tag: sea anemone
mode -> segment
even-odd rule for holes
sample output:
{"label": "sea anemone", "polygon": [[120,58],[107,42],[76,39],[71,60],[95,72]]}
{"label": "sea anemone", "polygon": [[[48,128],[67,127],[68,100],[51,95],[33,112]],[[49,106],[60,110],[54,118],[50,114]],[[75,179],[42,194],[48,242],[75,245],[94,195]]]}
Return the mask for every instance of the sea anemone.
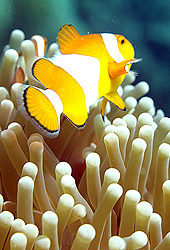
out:
{"label": "sea anemone", "polygon": [[[135,79],[133,75],[128,74],[119,90],[127,106],[127,111],[121,111],[111,104],[107,105],[105,121],[100,114],[100,99],[91,107],[87,124],[84,130],[79,131],[65,118],[61,116],[61,130],[59,136],[54,139],[44,138],[21,114],[17,108],[16,93],[18,86],[25,83],[34,84],[25,73],[25,64],[35,53],[34,43],[30,40],[24,40],[24,33],[19,30],[14,30],[11,35],[9,44],[5,48],[1,59],[2,63],[0,78],[0,124],[1,128],[0,153],[0,249],[31,249],[72,250],[81,249],[98,250],[105,249],[117,250],[150,249],[161,250],[170,248],[170,188],[169,171],[170,143],[170,118],[164,116],[163,111],[155,109],[153,100],[148,97],[143,97],[149,90],[148,84],[144,81],[131,86]],[[53,43],[48,49],[48,56],[53,56],[58,46]]]}

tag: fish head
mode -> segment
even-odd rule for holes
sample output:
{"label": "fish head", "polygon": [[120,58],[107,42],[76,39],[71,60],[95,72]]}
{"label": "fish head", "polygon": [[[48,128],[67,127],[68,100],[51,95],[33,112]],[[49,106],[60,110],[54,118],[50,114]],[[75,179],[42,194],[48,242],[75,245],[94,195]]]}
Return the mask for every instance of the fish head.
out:
{"label": "fish head", "polygon": [[134,58],[135,52],[133,47],[131,43],[122,35],[115,35],[117,40],[117,46],[118,44],[119,51],[123,57],[125,59],[129,59]]}

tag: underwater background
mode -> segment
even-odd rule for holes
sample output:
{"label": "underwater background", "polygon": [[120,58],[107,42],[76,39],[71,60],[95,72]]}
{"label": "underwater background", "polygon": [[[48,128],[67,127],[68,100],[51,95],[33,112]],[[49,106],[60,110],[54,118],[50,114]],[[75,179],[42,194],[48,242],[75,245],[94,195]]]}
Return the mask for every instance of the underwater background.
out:
{"label": "underwater background", "polygon": [[124,35],[133,45],[135,49],[137,58],[143,58],[143,61],[132,66],[139,74],[136,81],[142,80],[148,82],[150,86],[149,96],[153,98],[157,109],[162,108],[166,116],[170,116],[170,27],[170,1],[160,0],[151,1],[143,0],[134,1],[134,0],[84,0],[8,0],[0,0],[0,51],[8,43],[10,34],[12,30],[17,28],[23,30],[27,39],[36,33],[45,36],[48,40],[48,44],[55,42],[58,31],[65,23],[74,25],[80,34],[108,32]]}

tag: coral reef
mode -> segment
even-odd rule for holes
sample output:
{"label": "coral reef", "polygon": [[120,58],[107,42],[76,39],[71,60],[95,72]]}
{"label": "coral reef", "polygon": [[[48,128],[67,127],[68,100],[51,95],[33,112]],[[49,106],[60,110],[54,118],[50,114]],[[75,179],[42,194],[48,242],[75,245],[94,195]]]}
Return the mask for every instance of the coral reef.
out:
{"label": "coral reef", "polygon": [[[131,75],[127,75],[119,91],[125,101],[127,108],[126,112],[119,110],[111,104],[107,106],[107,115],[103,122],[100,112],[100,99],[91,107],[87,124],[84,130],[78,131],[69,121],[62,117],[61,122],[61,130],[59,136],[54,139],[43,138],[28,121],[27,122],[17,109],[16,100],[16,91],[19,85],[27,81],[33,84],[25,73],[25,62],[34,55],[34,46],[31,40],[24,40],[24,35],[22,31],[16,30],[11,33],[10,43],[6,48],[2,57],[2,64],[0,78],[0,124],[1,128],[0,157],[0,249],[29,249],[74,250],[79,249],[100,250],[104,249],[117,250],[150,249],[161,250],[170,248],[170,212],[169,208],[170,192],[169,167],[170,147],[170,118],[165,117],[162,110],[156,110],[152,99],[144,96],[150,88],[146,82],[140,82],[134,86],[130,84],[136,79]],[[48,56],[52,56],[57,47],[53,43],[48,49]]]}

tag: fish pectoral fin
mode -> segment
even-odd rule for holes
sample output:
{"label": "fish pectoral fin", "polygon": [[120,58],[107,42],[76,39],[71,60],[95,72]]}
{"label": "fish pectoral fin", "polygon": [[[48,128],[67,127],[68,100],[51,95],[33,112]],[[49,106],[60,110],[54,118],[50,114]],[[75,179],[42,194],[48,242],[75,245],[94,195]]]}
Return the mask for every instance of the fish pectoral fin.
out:
{"label": "fish pectoral fin", "polygon": [[[25,117],[28,120],[43,134],[48,137],[52,138],[57,136],[59,132],[60,128],[60,115],[62,111],[62,104],[57,94],[53,91],[48,89],[46,90],[39,89],[39,88],[28,85],[23,85],[18,87],[17,94],[17,101],[19,105],[19,108],[21,112]],[[55,105],[57,107],[54,107],[54,103]]]}
{"label": "fish pectoral fin", "polygon": [[100,104],[101,112],[102,118],[104,122],[104,119],[105,111],[108,100],[104,97],[103,98]]}
{"label": "fish pectoral fin", "polygon": [[136,59],[132,58],[134,59],[126,59],[118,63],[113,62],[109,63],[109,67],[108,68],[109,74],[112,79],[114,79],[121,75],[129,73],[129,72],[131,65],[131,64],[141,61],[141,59]]}
{"label": "fish pectoral fin", "polygon": [[60,30],[58,33],[57,40],[57,44],[58,42],[60,52],[64,54],[65,52],[75,40],[76,39],[81,36],[78,32],[74,27],[75,26],[71,25],[65,24]]}
{"label": "fish pectoral fin", "polygon": [[119,108],[125,111],[126,111],[126,106],[124,102],[117,92],[113,92],[109,93],[104,95],[106,96],[103,96],[114,104]]}

